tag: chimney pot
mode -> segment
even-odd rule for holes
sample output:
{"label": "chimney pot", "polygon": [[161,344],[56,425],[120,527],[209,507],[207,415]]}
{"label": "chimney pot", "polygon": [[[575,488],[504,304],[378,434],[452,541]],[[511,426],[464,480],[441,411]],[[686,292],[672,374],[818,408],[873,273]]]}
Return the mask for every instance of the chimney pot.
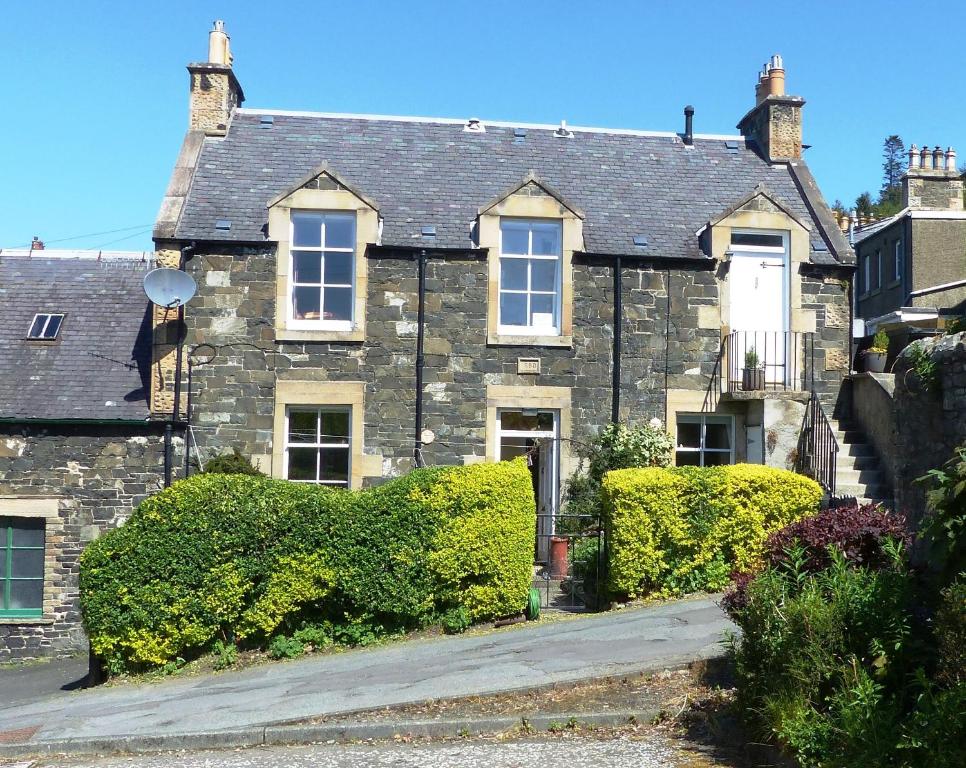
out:
{"label": "chimney pot", "polygon": [[943,170],[944,164],[944,154],[940,146],[937,145],[933,151],[933,168],[936,170]]}
{"label": "chimney pot", "polygon": [[957,157],[956,152],[952,147],[948,147],[945,156],[946,160],[946,170],[953,172],[957,171],[956,161]]}
{"label": "chimney pot", "polygon": [[224,28],[224,22],[221,20],[217,20],[213,23],[213,27],[209,34],[208,62],[214,64],[226,66],[231,66],[232,58],[230,51],[230,39]]}
{"label": "chimney pot", "polygon": [[918,147],[913,143],[908,150],[909,159],[908,168],[913,169],[918,168],[920,163],[920,159]]}
{"label": "chimney pot", "polygon": [[920,154],[921,161],[920,166],[922,169],[931,170],[933,167],[933,157],[927,146],[924,144]]}

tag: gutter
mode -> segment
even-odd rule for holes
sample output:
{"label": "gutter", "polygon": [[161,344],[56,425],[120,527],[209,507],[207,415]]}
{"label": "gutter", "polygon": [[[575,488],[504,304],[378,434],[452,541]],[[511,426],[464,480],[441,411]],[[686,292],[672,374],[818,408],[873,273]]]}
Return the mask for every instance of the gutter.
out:
{"label": "gutter", "polygon": [[72,418],[45,418],[23,417],[0,417],[0,424],[50,425],[78,425],[101,426],[105,425],[114,426],[146,426],[159,425],[163,422],[154,421],[147,419],[140,420],[130,419],[94,419]]}

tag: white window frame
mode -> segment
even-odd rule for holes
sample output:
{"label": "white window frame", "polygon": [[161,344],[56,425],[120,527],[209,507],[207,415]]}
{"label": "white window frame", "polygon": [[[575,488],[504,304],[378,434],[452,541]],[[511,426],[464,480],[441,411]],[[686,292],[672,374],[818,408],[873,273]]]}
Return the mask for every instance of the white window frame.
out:
{"label": "white window frame", "polygon": [[[41,312],[34,315],[27,330],[27,339],[38,341],[52,341],[57,340],[65,318],[65,313],[53,313]],[[39,318],[44,317],[46,318],[41,329],[40,335],[31,335],[31,331]],[[59,322],[55,333],[51,336],[47,336],[46,334],[51,322],[55,318],[59,318]]]}
{"label": "white window frame", "polygon": [[863,256],[863,283],[861,295],[868,295],[871,289],[871,254],[865,253]]}
{"label": "white window frame", "polygon": [[901,237],[894,242],[894,279],[896,282],[901,281],[903,269],[903,242]]}
{"label": "white window frame", "polygon": [[[498,333],[506,335],[544,336],[561,336],[563,249],[563,220],[555,219],[500,217],[500,249],[498,267],[499,282],[497,295]],[[529,319],[531,298],[535,295],[546,296],[553,295],[553,326],[507,325],[502,322],[502,295],[506,294],[527,295],[527,315]],[[528,224],[528,254],[505,254],[503,246],[503,223]],[[531,226],[535,224],[552,224],[557,227],[558,233],[557,239],[558,251],[556,255],[533,255],[533,232]],[[518,259],[527,261],[527,289],[504,289],[502,283],[502,267],[504,259]],[[532,260],[556,261],[554,291],[535,291],[531,289],[532,275],[530,264]]]}
{"label": "white window frame", "polygon": [[[285,408],[283,467],[283,477],[289,480],[289,448],[310,448],[316,450],[316,480],[291,480],[289,481],[350,489],[352,481],[352,444],[353,440],[352,419],[352,406],[342,405],[289,405]],[[321,449],[332,450],[345,450],[348,455],[346,481],[324,480],[320,478],[320,453]],[[290,417],[292,412],[309,413],[314,412],[316,416],[316,441],[312,443],[290,442]],[[325,412],[345,413],[348,417],[348,431],[347,442],[326,442],[323,438],[332,436],[321,435],[321,415]]]}
{"label": "white window frame", "polygon": [[[356,238],[357,218],[354,212],[349,211],[331,210],[322,211],[316,210],[292,209],[289,219],[289,249],[288,266],[289,270],[288,311],[287,326],[291,328],[348,331],[354,330],[357,313],[355,296],[356,288]],[[325,285],[324,253],[328,252],[351,253],[350,283]],[[350,320],[328,320],[324,318],[324,297],[326,287],[332,288],[349,289],[350,297]],[[295,216],[299,214],[318,216],[322,218],[320,238],[320,246],[295,246]],[[325,221],[329,217],[352,218],[352,247],[326,247]],[[318,287],[320,294],[320,319],[296,318],[295,313],[295,291],[297,287]],[[295,283],[295,251],[318,253],[320,258],[320,283]]]}
{"label": "white window frame", "polygon": [[[678,413],[676,417],[675,460],[677,466],[677,453],[696,453],[700,456],[698,466],[705,467],[705,453],[711,453],[722,454],[727,453],[729,458],[728,464],[735,464],[735,421],[733,416],[720,414],[686,413]],[[730,449],[706,448],[706,427],[709,422],[715,424],[724,424],[728,427]],[[700,424],[700,446],[696,448],[687,446],[683,447],[679,444],[679,427],[681,423]]]}

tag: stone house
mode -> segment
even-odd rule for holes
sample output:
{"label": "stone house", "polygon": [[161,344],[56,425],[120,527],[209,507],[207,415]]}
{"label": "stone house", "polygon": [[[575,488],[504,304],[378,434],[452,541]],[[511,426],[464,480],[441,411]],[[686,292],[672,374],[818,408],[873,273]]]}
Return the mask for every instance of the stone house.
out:
{"label": "stone house", "polygon": [[[191,452],[200,459],[236,447],[273,476],[350,488],[369,486],[423,464],[461,464],[531,454],[540,509],[552,521],[564,482],[583,447],[609,422],[645,423],[658,417],[675,437],[677,463],[710,464],[749,461],[793,468],[804,464],[800,443],[806,414],[831,414],[848,368],[853,256],[802,157],[803,98],[785,95],[782,60],[775,56],[758,78],[754,102],[733,135],[694,134],[690,107],[681,133],[434,118],[336,114],[241,108],[244,99],[222,23],[210,32],[208,61],[190,65],[189,125],[154,231],[158,263],[191,273],[200,289],[185,311],[187,383],[176,416],[190,427]],[[154,412],[165,415],[175,406],[171,384],[176,354],[167,331],[155,336]]]}
{"label": "stone house", "polygon": [[964,181],[956,166],[956,152],[952,149],[918,149],[914,144],[909,151],[909,165],[902,179],[903,209],[893,216],[855,231],[853,235],[857,263],[856,290],[856,316],[865,320],[865,335],[871,337],[878,329],[885,329],[890,337],[893,357],[914,338],[934,333],[953,317],[966,315],[966,211],[964,207]]}
{"label": "stone house", "polygon": [[136,503],[161,487],[162,429],[150,419],[148,396],[152,326],[141,283],[153,260],[145,253],[108,253],[43,250],[39,241],[33,250],[0,249],[0,661],[68,651],[83,646],[78,603],[78,559],[84,546],[101,532],[122,522]]}

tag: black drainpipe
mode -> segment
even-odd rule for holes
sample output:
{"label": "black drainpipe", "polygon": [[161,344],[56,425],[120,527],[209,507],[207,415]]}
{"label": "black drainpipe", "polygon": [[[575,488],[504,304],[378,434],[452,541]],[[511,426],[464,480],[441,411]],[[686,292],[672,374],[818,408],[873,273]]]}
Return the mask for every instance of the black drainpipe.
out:
{"label": "black drainpipe", "polygon": [[616,255],[613,268],[614,294],[613,343],[612,382],[612,405],[611,422],[615,424],[619,423],[620,399],[621,365],[622,317],[622,267],[620,255]]}
{"label": "black drainpipe", "polygon": [[423,377],[424,355],[423,351],[424,335],[425,295],[425,275],[427,254],[424,248],[417,257],[418,273],[418,319],[416,361],[416,369],[415,373],[416,381],[414,460],[415,467],[423,467],[422,446],[423,390]]}
{"label": "black drainpipe", "polygon": [[693,106],[689,105],[684,108],[685,119],[685,130],[683,139],[684,145],[693,145],[693,116],[695,111]]}
{"label": "black drainpipe", "polygon": [[669,338],[671,293],[671,276],[670,267],[666,271],[666,293],[667,297],[666,304],[665,352],[664,381],[664,428],[668,429],[668,390],[669,368]]}
{"label": "black drainpipe", "polygon": [[[164,481],[165,487],[170,487],[172,480],[173,459],[172,454],[172,439],[174,425],[180,422],[180,408],[182,363],[184,340],[182,332],[184,324],[184,303],[178,306],[176,331],[177,335],[174,386],[174,401],[170,420],[165,424],[164,447]],[[194,245],[189,245],[182,248],[180,253],[179,270],[184,271],[187,253],[194,250]],[[187,446],[188,434],[188,424],[184,422],[184,442]]]}

